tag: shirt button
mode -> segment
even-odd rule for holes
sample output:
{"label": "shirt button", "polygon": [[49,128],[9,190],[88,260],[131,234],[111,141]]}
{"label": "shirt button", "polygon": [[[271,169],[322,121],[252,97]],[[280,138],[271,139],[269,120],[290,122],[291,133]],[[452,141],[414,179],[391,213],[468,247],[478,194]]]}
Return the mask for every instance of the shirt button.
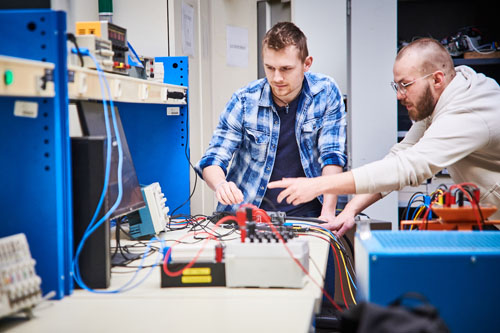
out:
{"label": "shirt button", "polygon": [[263,190],[264,190],[264,186],[261,186],[260,189]]}
{"label": "shirt button", "polygon": [[273,144],[272,147],[274,150],[276,147],[276,145]]}
{"label": "shirt button", "polygon": [[267,167],[266,170],[269,171],[270,171],[270,167]]}
{"label": "shirt button", "polygon": [[278,121],[275,121],[274,124],[277,125],[278,123]]}

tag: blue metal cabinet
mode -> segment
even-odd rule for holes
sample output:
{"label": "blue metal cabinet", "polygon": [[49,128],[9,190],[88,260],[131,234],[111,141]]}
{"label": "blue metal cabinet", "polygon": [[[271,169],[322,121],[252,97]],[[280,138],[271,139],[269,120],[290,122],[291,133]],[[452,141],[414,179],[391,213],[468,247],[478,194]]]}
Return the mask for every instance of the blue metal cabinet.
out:
{"label": "blue metal cabinet", "polygon": [[360,300],[366,300],[385,306],[405,292],[417,292],[427,297],[438,310],[452,332],[489,332],[498,331],[500,323],[496,305],[500,297],[500,288],[498,284],[498,276],[500,276],[500,232],[494,231],[472,232],[444,231],[419,231],[415,232],[405,231],[373,231],[370,236],[357,234],[356,238],[355,261],[358,288],[356,297]]}
{"label": "blue metal cabinet", "polygon": [[[66,13],[47,10],[0,10],[0,54],[3,55],[47,62],[55,64],[53,75],[55,87],[55,97],[51,98],[0,96],[0,154],[1,158],[0,171],[1,177],[0,204],[2,208],[2,221],[0,225],[0,237],[22,232],[26,234],[33,257],[37,263],[35,267],[42,280],[42,289],[44,294],[55,290],[57,299],[71,294],[73,287],[70,271],[72,256],[72,223],[70,151],[69,139],[66,49]],[[38,104],[38,114],[37,118],[16,117],[13,112],[15,101],[30,101]]]}

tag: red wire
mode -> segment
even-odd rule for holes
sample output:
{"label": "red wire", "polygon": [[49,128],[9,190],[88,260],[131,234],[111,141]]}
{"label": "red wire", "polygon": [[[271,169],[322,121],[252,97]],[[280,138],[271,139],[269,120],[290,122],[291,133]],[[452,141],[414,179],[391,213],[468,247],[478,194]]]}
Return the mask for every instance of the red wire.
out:
{"label": "red wire", "polygon": [[[259,208],[260,209],[254,209],[253,212],[252,216],[256,222],[271,222],[271,220],[268,214],[263,210]],[[261,217],[261,220],[258,220],[257,217]]]}
{"label": "red wire", "polygon": [[293,254],[280,234],[272,223],[268,222],[265,223],[268,223],[271,229],[282,243],[287,251],[291,257],[295,262],[308,277],[309,275],[309,277],[313,283],[317,285],[325,296],[335,308],[342,312],[343,311],[340,307],[331,297],[325,290],[310,274],[307,269],[303,266],[301,262],[293,256]]}
{"label": "red wire", "polygon": [[330,241],[330,245],[333,251],[334,251],[338,266],[339,272],[339,277],[341,288],[342,296],[346,307],[349,311],[349,307],[346,301],[344,289],[343,285],[343,281],[341,273],[341,269],[339,260],[337,252],[335,248],[331,242]]}
{"label": "red wire", "polygon": [[[329,243],[333,250],[335,254],[337,260],[339,271],[339,278],[341,285],[341,289],[344,303],[347,309],[349,309],[348,303],[346,301],[345,294],[343,286],[341,271],[339,260],[337,253],[333,245],[330,241],[330,240],[316,234],[302,234],[316,237],[324,240]],[[331,297],[328,295],[326,291],[324,291],[325,296],[330,300]],[[333,305],[337,307],[338,309],[338,307],[337,303]],[[347,270],[346,273],[346,278],[348,278],[347,275]]]}
{"label": "red wire", "polygon": [[[257,213],[257,214],[262,217],[268,216],[264,222],[268,224],[273,232],[282,243],[292,259],[311,280],[315,284],[317,285],[325,296],[335,308],[342,312],[343,311],[340,307],[331,297],[317,281],[309,274],[308,270],[304,267],[300,261],[293,256],[293,254],[276,228],[270,221],[270,217],[262,210]],[[165,255],[163,263],[163,270],[166,275],[173,277],[180,276],[183,272],[185,270],[193,266],[196,261],[205,247],[207,242],[211,239],[216,239],[213,235],[209,233],[209,237],[206,239],[201,248],[193,259],[184,267],[180,270],[175,272],[171,272],[168,270],[167,263],[169,257],[173,246],[169,249]],[[211,230],[212,233],[221,223],[229,220],[236,221],[234,216],[226,216],[219,220]],[[249,207],[256,208],[254,205],[248,204],[244,204],[239,207]],[[191,234],[186,234],[173,245],[180,243],[178,242]],[[345,302],[345,296],[344,299]]]}
{"label": "red wire", "polygon": [[[165,255],[163,263],[163,270],[165,274],[171,277],[176,277],[181,275],[187,269],[192,267],[200,256],[209,240],[213,239],[216,240],[216,238],[210,233],[208,233],[208,238],[203,242],[202,246],[193,259],[185,266],[181,269],[177,271],[173,272],[169,271],[167,264],[169,258],[172,250],[173,246],[180,243],[181,240],[192,235],[188,233],[182,237],[172,246],[170,248]],[[236,219],[232,216],[226,216],[221,218],[210,231],[212,232],[221,224],[229,220],[234,221]]]}
{"label": "red wire", "polygon": [[468,182],[463,182],[465,183],[456,184],[451,186],[450,189],[451,190],[455,188],[458,188],[462,186],[469,186],[473,187],[477,189],[479,189],[479,188],[476,184]]}
{"label": "red wire", "polygon": [[479,215],[479,204],[474,201],[467,190],[466,192],[462,186],[462,185],[467,186],[475,186],[476,188],[478,187],[474,184],[470,183],[462,183],[464,184],[460,184],[456,185],[456,188],[460,189],[467,197],[471,203],[472,207],[476,217],[476,220],[478,224],[479,230],[482,231],[481,219]]}

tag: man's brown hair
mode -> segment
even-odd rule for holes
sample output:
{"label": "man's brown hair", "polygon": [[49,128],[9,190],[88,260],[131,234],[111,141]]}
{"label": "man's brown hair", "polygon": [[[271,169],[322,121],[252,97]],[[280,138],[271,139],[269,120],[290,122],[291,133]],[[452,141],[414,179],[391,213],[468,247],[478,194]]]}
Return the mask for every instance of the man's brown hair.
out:
{"label": "man's brown hair", "polygon": [[279,22],[272,27],[266,34],[262,42],[262,48],[268,47],[269,48],[278,51],[283,49],[290,45],[294,45],[299,51],[299,57],[303,63],[308,56],[307,39],[303,32],[292,22]]}

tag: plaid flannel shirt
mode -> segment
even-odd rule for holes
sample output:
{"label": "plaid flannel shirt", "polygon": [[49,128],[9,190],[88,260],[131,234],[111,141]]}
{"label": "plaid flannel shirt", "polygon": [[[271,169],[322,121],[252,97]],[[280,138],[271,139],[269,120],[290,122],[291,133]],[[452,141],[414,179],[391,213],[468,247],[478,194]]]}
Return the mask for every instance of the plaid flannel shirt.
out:
{"label": "plaid flannel shirt", "polygon": [[[245,202],[260,206],[272,172],[275,159],[280,127],[280,118],[273,105],[271,89],[266,79],[261,79],[252,82],[233,94],[221,116],[208,148],[195,168],[201,178],[203,168],[215,164],[222,168],[228,181],[233,181],[243,193]],[[302,88],[303,102],[297,111],[295,130],[295,134],[301,157],[300,161],[307,177],[316,177],[321,175],[323,167],[327,165],[338,165],[343,167],[347,161],[345,153],[346,128],[345,109],[341,93],[335,81],[330,77],[306,71]],[[224,205],[219,203],[216,211],[235,211],[239,205]]]}

